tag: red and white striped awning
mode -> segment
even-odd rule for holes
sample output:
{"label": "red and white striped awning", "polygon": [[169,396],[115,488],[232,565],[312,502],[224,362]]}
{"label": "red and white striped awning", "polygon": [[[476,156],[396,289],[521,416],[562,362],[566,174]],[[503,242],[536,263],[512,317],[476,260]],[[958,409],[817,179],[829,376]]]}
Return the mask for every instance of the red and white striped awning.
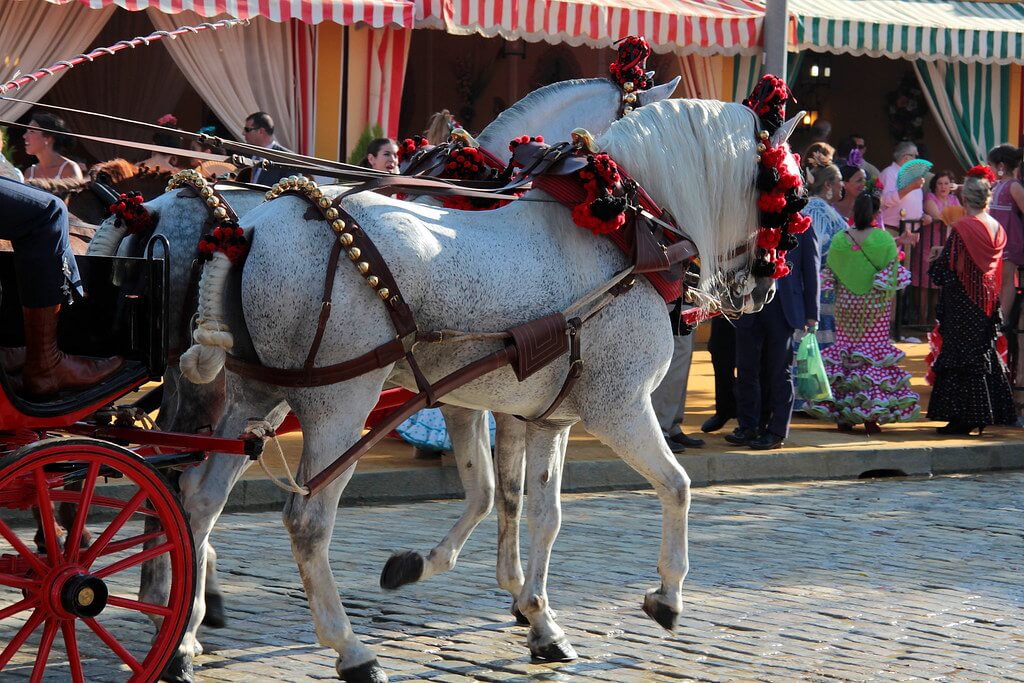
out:
{"label": "red and white striped awning", "polygon": [[508,40],[523,39],[532,42],[567,43],[574,46],[606,47],[629,35],[643,35],[656,52],[666,52],[728,55],[757,53],[760,49],[765,0],[414,0],[416,7],[416,27],[421,28],[437,28],[453,34],[469,35],[474,33],[489,37],[500,36]]}
{"label": "red and white striped awning", "polygon": [[[415,7],[411,0],[77,0],[95,9],[112,5],[135,11],[152,7],[170,15],[187,9],[205,17],[226,15],[241,19],[248,19],[261,16],[279,22],[295,19],[310,24],[318,24],[325,21],[346,25],[361,23],[376,28],[391,26],[410,28],[414,27]],[[63,4],[72,0],[48,0],[57,4]]]}

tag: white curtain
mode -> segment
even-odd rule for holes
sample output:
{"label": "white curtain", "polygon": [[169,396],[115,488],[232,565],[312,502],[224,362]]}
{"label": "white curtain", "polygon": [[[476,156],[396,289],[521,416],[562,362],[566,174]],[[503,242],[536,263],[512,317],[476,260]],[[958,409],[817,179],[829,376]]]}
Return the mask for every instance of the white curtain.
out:
{"label": "white curtain", "polygon": [[[17,72],[30,73],[64,59],[68,59],[86,51],[115,10],[113,5],[100,9],[92,9],[79,2],[57,5],[37,0],[0,0],[0,78],[4,82],[12,80]],[[8,94],[13,97],[38,102],[69,70],[65,69]],[[15,120],[28,111],[32,105],[0,101],[0,118]],[[57,36],[61,39],[50,39]]]}
{"label": "white curtain", "polygon": [[369,67],[367,101],[369,105],[367,126],[379,124],[387,137],[397,138],[402,97],[412,30],[389,27],[372,30],[368,44],[367,62]]}
{"label": "white curtain", "polygon": [[[179,40],[167,41],[167,49],[188,81],[234,136],[241,140],[246,116],[257,111],[266,111],[274,119],[276,140],[290,149],[297,150],[300,114],[297,93],[295,59],[290,23],[277,23],[258,16],[248,25],[206,32]],[[192,12],[184,11],[171,16],[151,7],[146,13],[158,29],[171,30],[184,25],[194,25],[208,20]]]}
{"label": "white curtain", "polygon": [[[155,124],[158,118],[168,113],[172,113],[187,85],[185,79],[176,68],[162,40],[132,51],[124,51],[113,57],[106,57],[80,71],[75,70],[47,95],[46,101],[56,105],[102,113]],[[152,142],[152,133],[138,128],[101,119],[68,113],[61,114],[72,131],[83,132],[102,137]],[[110,21],[98,38],[102,45],[112,45],[119,40],[153,33],[153,27],[146,15],[120,10]],[[81,144],[92,156],[101,161],[120,156],[135,161],[146,158],[150,154],[138,150],[82,140]],[[185,39],[202,39],[202,34]],[[154,78],[152,74],[161,74],[161,78]]]}
{"label": "white curtain", "polygon": [[1010,69],[1009,65],[945,62],[916,60],[913,66],[931,111],[952,151],[965,169],[986,161],[988,151],[994,146],[1008,142],[1015,143],[1016,132],[1009,131],[1010,93]]}

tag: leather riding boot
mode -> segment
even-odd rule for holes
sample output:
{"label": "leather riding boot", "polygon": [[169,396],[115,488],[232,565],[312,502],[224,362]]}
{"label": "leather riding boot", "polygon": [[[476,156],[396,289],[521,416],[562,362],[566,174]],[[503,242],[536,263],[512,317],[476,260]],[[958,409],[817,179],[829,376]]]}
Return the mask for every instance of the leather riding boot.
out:
{"label": "leather riding boot", "polygon": [[20,373],[25,363],[25,359],[26,351],[24,347],[0,347],[0,365],[6,374],[11,375]]}
{"label": "leather riding boot", "polygon": [[57,342],[57,319],[60,305],[41,308],[23,307],[23,314],[26,344],[26,357],[23,372],[25,392],[33,396],[44,396],[56,393],[62,390],[86,387],[101,382],[120,368],[124,361],[121,357],[105,358],[90,358],[65,354],[59,348]]}

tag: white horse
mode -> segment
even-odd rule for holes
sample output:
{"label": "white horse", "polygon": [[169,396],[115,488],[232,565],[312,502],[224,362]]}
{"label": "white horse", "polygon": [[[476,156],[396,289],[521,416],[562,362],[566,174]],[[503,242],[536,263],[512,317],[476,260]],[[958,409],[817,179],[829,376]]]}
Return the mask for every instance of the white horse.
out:
{"label": "white horse", "polygon": [[[428,553],[400,553],[390,561],[382,574],[381,583],[391,588],[452,569],[468,536],[491,509],[495,486],[485,413],[456,406],[442,406],[453,442],[455,458],[466,494],[466,510],[443,540]],[[540,88],[506,110],[479,135],[479,144],[500,159],[508,155],[507,142],[521,134],[542,135],[550,141],[568,139],[572,129],[582,126],[595,133],[603,132],[618,117],[624,92],[606,78],[568,80]],[[171,262],[168,325],[172,351],[189,331],[182,328],[191,267],[196,245],[206,226],[209,212],[201,197],[179,191],[166,194],[144,205],[157,222],[154,233],[169,238]],[[496,449],[506,454],[498,477],[500,546],[506,549],[499,553],[499,583],[524,582],[519,555],[518,525],[521,505],[525,427],[514,417],[495,415],[499,425]],[[224,410],[225,398],[223,380],[199,386],[182,380],[176,363],[168,365],[164,378],[164,392],[157,423],[162,430],[189,432],[217,423]],[[110,218],[100,228],[90,247],[89,254],[108,255],[121,251],[141,252],[141,246],[125,239],[125,232]],[[205,585],[204,624],[223,622],[222,599],[216,583],[215,553],[208,543],[205,564]],[[144,566],[142,597],[158,605],[167,588],[167,568],[158,560]],[[251,463],[238,457],[220,455],[223,466],[202,479],[228,491]],[[239,217],[264,201],[264,192],[224,186],[219,190]],[[637,107],[669,97],[681,79],[677,77],[670,82],[637,93]],[[167,680],[189,680],[188,672],[173,673],[171,666]],[[140,234],[136,242],[149,238]]]}
{"label": "white horse", "polygon": [[[559,493],[563,458],[570,427],[578,421],[648,479],[662,500],[664,529],[658,569],[663,582],[644,597],[644,610],[667,629],[675,626],[682,608],[682,583],[688,569],[687,542],[689,478],[666,446],[649,398],[669,365],[672,336],[664,301],[642,277],[635,286],[589,320],[582,329],[583,374],[573,391],[548,419],[525,426],[531,543],[525,584],[498,575],[530,623],[528,646],[534,658],[559,661],[576,656],[548,605],[546,582],[550,551],[560,524]],[[625,256],[607,241],[573,225],[568,212],[535,190],[522,200],[492,212],[446,211],[367,193],[350,196],[343,204],[379,248],[422,329],[454,329],[497,332],[567,307],[628,266]],[[707,297],[746,311],[757,310],[771,294],[772,282],[748,280],[737,305],[729,254],[744,246],[748,268],[756,233],[757,120],[749,108],[720,102],[675,100],[645,106],[614,124],[598,143],[664,205],[695,241],[702,257],[701,289]],[[280,367],[300,367],[310,346],[320,308],[319,286],[296,286],[325,271],[332,232],[306,220],[307,202],[285,197],[255,208],[242,221],[253,242],[242,276],[241,311],[258,355]],[[290,404],[304,426],[304,446],[297,480],[307,482],[359,438],[366,417],[386,379],[415,389],[411,371],[401,362],[331,386],[289,389],[228,376],[228,409],[216,433],[237,436],[254,414],[272,416]],[[315,496],[292,495],[283,515],[320,642],[336,650],[338,674],[346,681],[387,681],[374,653],[354,636],[327,559],[338,500],[352,473],[350,468]],[[334,314],[328,323],[318,364],[335,364],[359,355],[395,337],[381,301],[353,267],[341,263],[333,288]],[[501,368],[452,392],[444,400],[469,408],[529,416],[543,412],[558,392],[567,370],[564,357],[520,383],[509,368]],[[434,380],[500,348],[496,341],[470,341],[457,344],[422,345],[415,351],[421,369]],[[197,486],[204,473],[183,477],[183,490],[200,559],[227,491],[214,500],[210,489]],[[192,348],[181,361],[188,378],[207,382],[221,371],[229,333],[201,337],[213,345]],[[218,329],[227,260],[217,254],[202,275],[201,328]],[[194,650],[191,629],[178,652],[187,659]]]}

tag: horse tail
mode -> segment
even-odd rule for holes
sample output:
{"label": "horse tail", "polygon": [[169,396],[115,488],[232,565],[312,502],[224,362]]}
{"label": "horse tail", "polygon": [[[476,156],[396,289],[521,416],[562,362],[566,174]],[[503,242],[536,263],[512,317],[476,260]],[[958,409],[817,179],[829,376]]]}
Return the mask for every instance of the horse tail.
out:
{"label": "horse tail", "polygon": [[193,344],[181,357],[179,364],[181,372],[187,379],[195,384],[205,384],[214,380],[224,366],[226,359],[226,351],[233,347],[233,338],[228,326],[224,321],[223,300],[224,290],[232,265],[226,254],[215,252],[210,260],[204,266],[199,285],[198,318],[197,326],[193,334]]}
{"label": "horse tail", "polygon": [[102,223],[90,242],[86,254],[92,256],[112,256],[116,254],[121,243],[127,233],[127,228],[122,221],[116,221],[111,218]]}

